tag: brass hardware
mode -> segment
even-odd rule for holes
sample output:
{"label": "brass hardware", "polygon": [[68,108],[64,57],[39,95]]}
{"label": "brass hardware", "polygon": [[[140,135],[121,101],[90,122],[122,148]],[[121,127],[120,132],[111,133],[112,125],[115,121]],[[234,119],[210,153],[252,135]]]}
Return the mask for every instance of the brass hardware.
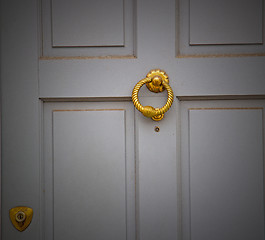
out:
{"label": "brass hardware", "polygon": [[152,79],[152,82],[146,84],[147,88],[151,91],[156,93],[161,92],[165,90],[165,88],[162,83],[162,81],[164,81],[168,84],[169,83],[168,76],[165,72],[159,69],[154,69],[149,72],[146,77]]}
{"label": "brass hardware", "polygon": [[30,225],[33,215],[33,210],[32,208],[19,206],[20,207],[17,207],[10,209],[9,213],[11,221],[14,226],[17,230],[22,232],[23,231]]}
{"label": "brass hardware", "polygon": [[[147,77],[139,81],[135,86],[132,92],[132,100],[137,110],[139,110],[145,116],[151,118],[155,121],[159,121],[163,119],[164,115],[164,113],[168,111],[171,106],[173,102],[174,96],[173,91],[169,84],[168,76],[167,75],[164,71],[157,69],[153,70],[151,70],[147,75]],[[155,108],[151,106],[142,106],[139,101],[138,96],[138,95],[140,88],[145,84],[146,84],[149,90],[156,93],[160,92],[166,89],[168,93],[168,98],[166,104],[161,108]]]}
{"label": "brass hardware", "polygon": [[156,131],[154,132],[159,132],[160,130],[160,129],[157,125],[154,130]]}
{"label": "brass hardware", "polygon": [[15,215],[15,217],[16,221],[20,223],[20,222],[24,222],[26,218],[26,214],[24,212],[20,211]]}

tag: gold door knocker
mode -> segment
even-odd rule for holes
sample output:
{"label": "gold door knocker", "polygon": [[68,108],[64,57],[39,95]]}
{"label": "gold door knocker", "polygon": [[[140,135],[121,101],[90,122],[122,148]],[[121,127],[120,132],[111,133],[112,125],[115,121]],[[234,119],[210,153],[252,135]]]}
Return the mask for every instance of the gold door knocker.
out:
{"label": "gold door knocker", "polygon": [[[171,106],[173,102],[174,96],[172,88],[170,87],[168,78],[167,74],[163,71],[159,69],[154,69],[149,72],[146,77],[138,82],[135,86],[132,92],[132,99],[133,103],[138,111],[139,111],[145,116],[151,118],[155,121],[159,121],[163,119],[164,115],[164,113],[168,111]],[[166,104],[161,108],[155,108],[151,106],[142,106],[140,102],[139,103],[138,94],[140,89],[145,83],[147,87],[150,91],[151,91],[156,93],[164,91],[166,89],[168,93],[168,98]]]}

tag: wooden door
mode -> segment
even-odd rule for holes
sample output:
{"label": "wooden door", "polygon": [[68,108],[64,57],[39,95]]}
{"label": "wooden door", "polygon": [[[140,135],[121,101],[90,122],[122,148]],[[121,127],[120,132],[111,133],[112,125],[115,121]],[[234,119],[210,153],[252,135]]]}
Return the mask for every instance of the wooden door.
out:
{"label": "wooden door", "polygon": [[[2,0],[1,5],[1,51],[2,137],[1,234],[2,240],[19,239],[42,240],[78,239],[159,240],[244,239],[264,240],[264,104],[265,88],[264,5],[263,0],[228,1],[212,0],[144,0],[140,1],[126,0],[75,1],[71,0],[14,1]],[[151,70],[160,68],[166,71],[175,96],[173,105],[161,122],[155,122],[135,110],[131,101],[131,92],[135,84]],[[32,222],[24,232],[16,231],[9,218],[9,210],[16,206],[28,206],[34,210]],[[167,98],[167,93],[152,93],[143,87],[139,93],[141,104],[157,107],[163,106]]]}

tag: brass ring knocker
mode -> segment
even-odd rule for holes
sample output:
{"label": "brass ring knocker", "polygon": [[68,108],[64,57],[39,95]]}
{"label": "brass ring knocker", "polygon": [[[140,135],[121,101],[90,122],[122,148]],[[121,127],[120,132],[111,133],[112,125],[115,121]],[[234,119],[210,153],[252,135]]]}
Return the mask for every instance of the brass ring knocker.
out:
{"label": "brass ring knocker", "polygon": [[[168,83],[168,77],[165,72],[158,69],[154,69],[156,70],[151,70],[147,75],[147,77],[139,81],[135,86],[132,92],[132,100],[137,110],[138,110],[145,116],[151,118],[155,121],[159,121],[164,118],[164,113],[168,111],[171,106],[173,102],[174,96],[173,91],[169,84]],[[150,91],[155,92],[161,92],[166,89],[168,93],[168,98],[166,104],[161,108],[155,108],[151,106],[142,106],[140,102],[139,103],[138,94],[140,89],[145,83],[146,85]]]}

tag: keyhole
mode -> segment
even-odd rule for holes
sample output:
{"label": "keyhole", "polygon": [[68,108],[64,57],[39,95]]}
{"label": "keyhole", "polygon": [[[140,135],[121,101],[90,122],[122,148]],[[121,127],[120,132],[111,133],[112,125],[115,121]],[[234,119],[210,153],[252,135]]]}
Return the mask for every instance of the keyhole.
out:
{"label": "keyhole", "polygon": [[24,212],[21,211],[17,213],[16,216],[16,221],[19,222],[23,222],[25,220],[26,216]]}

